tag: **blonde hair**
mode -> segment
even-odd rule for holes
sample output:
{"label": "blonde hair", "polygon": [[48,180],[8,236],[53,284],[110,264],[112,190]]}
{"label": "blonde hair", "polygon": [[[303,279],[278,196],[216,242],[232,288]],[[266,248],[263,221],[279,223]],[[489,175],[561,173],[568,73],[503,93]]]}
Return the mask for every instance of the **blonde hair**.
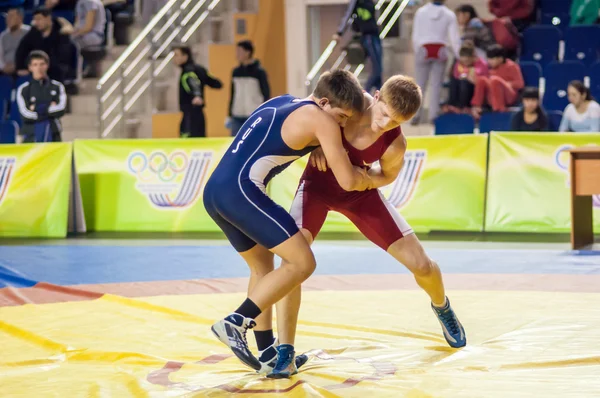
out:
{"label": "blonde hair", "polygon": [[422,92],[420,87],[412,78],[402,75],[396,75],[389,78],[384,84],[380,91],[380,95],[383,102],[387,104],[393,114],[406,120],[411,118],[416,114],[420,107],[422,102]]}

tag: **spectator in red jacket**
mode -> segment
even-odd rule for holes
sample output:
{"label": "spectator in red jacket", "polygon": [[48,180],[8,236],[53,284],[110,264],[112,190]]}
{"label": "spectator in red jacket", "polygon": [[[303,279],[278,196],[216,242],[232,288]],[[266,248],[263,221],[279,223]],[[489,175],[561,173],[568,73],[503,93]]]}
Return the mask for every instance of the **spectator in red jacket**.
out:
{"label": "spectator in red jacket", "polygon": [[489,11],[497,17],[497,18],[508,17],[512,20],[513,24],[521,31],[530,23],[535,9],[535,0],[489,0]]}
{"label": "spectator in red jacket", "polygon": [[502,112],[506,111],[507,107],[516,103],[519,98],[520,91],[524,86],[524,80],[519,65],[513,61],[505,58],[504,49],[498,45],[492,45],[487,51],[488,63],[490,67],[490,78],[482,77],[477,80],[475,87],[475,92],[471,102],[473,115],[477,119],[481,113],[481,107],[486,101],[493,111]]}

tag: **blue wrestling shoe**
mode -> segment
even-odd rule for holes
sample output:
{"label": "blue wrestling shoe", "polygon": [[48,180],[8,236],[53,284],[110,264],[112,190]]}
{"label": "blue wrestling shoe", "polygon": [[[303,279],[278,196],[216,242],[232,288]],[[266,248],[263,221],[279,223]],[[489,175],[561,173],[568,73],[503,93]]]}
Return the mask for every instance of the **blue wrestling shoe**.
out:
{"label": "blue wrestling shoe", "polygon": [[454,348],[460,348],[466,346],[466,335],[463,327],[459,321],[451,306],[448,298],[445,298],[447,302],[445,308],[439,308],[432,305],[432,308],[438,319],[442,327],[444,336],[449,345]]}
{"label": "blue wrestling shoe", "polygon": [[[277,362],[278,355],[277,348],[279,344],[277,339],[275,339],[274,343],[263,351],[259,351],[259,357],[258,359],[261,364],[261,369],[257,371],[257,373],[266,374],[271,374]],[[299,368],[305,364],[308,360],[308,355],[302,354],[295,358],[295,362],[296,368]]]}
{"label": "blue wrestling shoe", "polygon": [[294,346],[287,344],[282,344],[277,348],[278,354],[277,360],[272,372],[267,375],[268,378],[280,379],[283,378],[288,378],[298,373],[295,360],[295,355]]}
{"label": "blue wrestling shoe", "polygon": [[247,330],[253,328],[256,324],[253,319],[245,317],[239,314],[233,313],[222,320],[214,324],[211,329],[218,339],[230,348],[235,355],[245,364],[257,371],[261,369],[261,364],[257,358],[252,353],[248,345],[246,336]]}

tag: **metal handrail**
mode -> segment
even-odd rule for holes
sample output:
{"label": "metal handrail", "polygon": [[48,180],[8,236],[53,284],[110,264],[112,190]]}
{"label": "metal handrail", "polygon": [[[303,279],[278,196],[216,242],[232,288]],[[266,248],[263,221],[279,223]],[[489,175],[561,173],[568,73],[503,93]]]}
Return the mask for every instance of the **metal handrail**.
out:
{"label": "metal handrail", "polygon": [[148,89],[152,90],[150,98],[155,98],[155,80],[169,64],[173,56],[168,50],[175,41],[186,43],[196,31],[221,0],[169,0],[100,79],[96,87],[98,100],[99,138],[107,138],[120,124],[122,133],[125,129],[129,112]]}
{"label": "metal handrail", "polygon": [[[306,76],[305,85],[310,86],[315,78],[332,54],[339,41],[331,40],[331,41]],[[403,0],[385,26],[379,35],[381,39],[385,38],[404,10],[411,0]],[[391,0],[385,8],[378,19],[377,23],[380,27],[385,21],[399,1],[400,0]],[[337,69],[343,62],[347,55],[347,51],[343,50],[333,64],[332,69]],[[364,68],[364,64],[359,64],[353,73],[357,76],[361,73]],[[382,8],[386,0],[380,0],[375,4],[375,8],[378,12]],[[352,66],[346,65],[343,69],[349,70]],[[347,22],[351,23],[351,20]]]}

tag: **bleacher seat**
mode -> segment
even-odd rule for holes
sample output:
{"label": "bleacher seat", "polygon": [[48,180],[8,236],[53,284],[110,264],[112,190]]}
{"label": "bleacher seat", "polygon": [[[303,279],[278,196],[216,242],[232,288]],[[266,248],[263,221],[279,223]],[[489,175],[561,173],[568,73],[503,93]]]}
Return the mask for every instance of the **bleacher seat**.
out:
{"label": "bleacher seat", "polygon": [[569,13],[543,13],[541,19],[541,25],[554,26],[560,29],[563,33],[568,28],[570,20]]}
{"label": "bleacher seat", "polygon": [[543,67],[549,63],[558,59],[559,45],[562,35],[561,31],[557,27],[551,26],[544,26],[538,25],[526,29],[523,34],[521,61],[531,61],[538,62]]}
{"label": "bleacher seat", "polygon": [[542,76],[542,69],[540,65],[536,62],[524,61],[519,63],[525,83],[525,86],[532,87],[539,87],[540,83],[540,79]]}
{"label": "bleacher seat", "polygon": [[565,13],[569,14],[570,11],[571,1],[567,0],[540,0],[540,8],[542,13]]}
{"label": "bleacher seat", "polygon": [[435,135],[462,134],[472,134],[475,127],[475,121],[471,115],[463,114],[449,114],[441,114],[435,121]]}
{"label": "bleacher seat", "polygon": [[513,113],[509,112],[487,112],[482,114],[479,124],[479,129],[480,133],[488,133],[492,131],[511,131],[511,122]]}
{"label": "bleacher seat", "polygon": [[544,68],[544,75],[546,82],[543,103],[546,110],[558,110],[563,111],[568,104],[567,91],[568,85],[571,81],[576,80],[583,81],[586,75],[586,68],[583,63],[576,61],[567,61],[560,63],[555,61]]}
{"label": "bleacher seat", "polygon": [[565,60],[578,60],[589,66],[599,60],[600,53],[600,26],[596,25],[592,25],[588,26],[577,26],[569,27],[565,32]]}
{"label": "bleacher seat", "polygon": [[0,144],[14,144],[16,141],[16,135],[18,134],[19,128],[18,124],[12,121],[0,121]]}
{"label": "bleacher seat", "polygon": [[12,77],[8,76],[0,76],[0,121],[3,121],[7,115],[8,107],[10,103],[13,84]]}
{"label": "bleacher seat", "polygon": [[590,67],[588,75],[590,79],[590,90],[593,96],[597,101],[600,100],[600,61]]}
{"label": "bleacher seat", "polygon": [[562,118],[563,112],[561,111],[548,111],[547,114],[549,121],[549,131],[558,131]]}

